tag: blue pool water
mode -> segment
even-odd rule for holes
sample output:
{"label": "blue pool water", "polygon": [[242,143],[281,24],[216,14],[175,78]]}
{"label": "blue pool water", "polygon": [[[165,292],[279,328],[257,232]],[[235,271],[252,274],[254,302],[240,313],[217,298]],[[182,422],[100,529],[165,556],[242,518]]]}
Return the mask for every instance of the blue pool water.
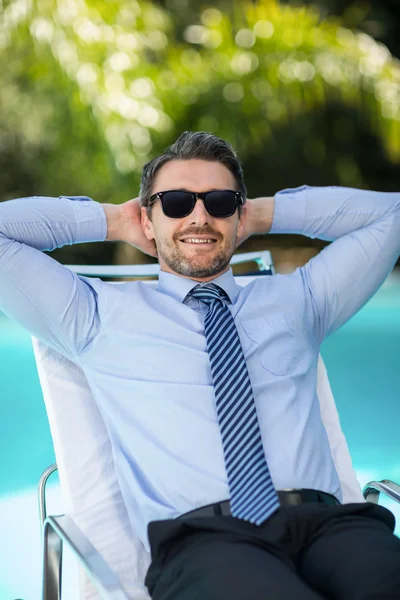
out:
{"label": "blue pool water", "polygon": [[[36,487],[43,470],[55,460],[29,334],[0,313],[0,455],[1,467],[0,490],[0,529],[1,535],[0,558],[0,600],[11,600],[18,597],[27,600],[38,600],[41,580],[40,531],[37,512]],[[321,351],[327,368],[343,429],[347,439],[359,481],[362,486],[370,479],[392,479],[400,483],[400,352],[400,281],[394,277],[389,279],[369,303],[352,319],[324,343]],[[396,515],[398,522],[396,533],[400,536],[400,509],[389,501],[383,501],[384,505],[389,507]],[[54,513],[63,512],[57,504]]]}

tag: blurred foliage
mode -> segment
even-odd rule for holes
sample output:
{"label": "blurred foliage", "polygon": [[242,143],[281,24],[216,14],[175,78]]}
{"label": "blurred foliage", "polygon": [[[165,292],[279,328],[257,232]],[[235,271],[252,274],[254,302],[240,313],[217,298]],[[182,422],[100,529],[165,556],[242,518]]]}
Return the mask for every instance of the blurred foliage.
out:
{"label": "blurred foliage", "polygon": [[[239,150],[243,160],[255,151],[261,151],[274,129],[294,123],[298,117],[315,109],[329,100],[357,108],[370,123],[371,130],[379,135],[390,158],[397,162],[400,157],[400,68],[387,49],[365,34],[344,29],[337,20],[321,20],[314,7],[293,7],[281,5],[275,1],[221,3],[221,8],[197,8],[197,20],[179,31],[173,15],[183,12],[188,3],[169,0],[170,12],[150,2],[89,0],[16,0],[5,6],[1,31],[1,124],[2,156],[20,155],[21,167],[36,186],[36,193],[76,192],[84,190],[102,200],[121,201],[136,189],[142,164],[161,150],[184,129],[207,129],[231,141]],[[12,181],[7,180],[7,169],[2,169],[2,192],[15,195]],[[318,155],[319,141],[309,143],[308,153]]]}
{"label": "blurred foliage", "polygon": [[272,194],[279,188],[308,183],[316,185],[338,184],[389,189],[400,160],[400,64],[383,44],[364,32],[344,27],[340,16],[333,16],[312,5],[297,5],[270,0],[225,0],[215,3],[192,0],[160,0],[156,2],[128,0],[4,0],[0,30],[0,199],[29,195],[85,194],[104,202],[122,202],[137,195],[142,165],[160,152],[184,130],[208,130],[232,142],[244,164],[250,194]]}
{"label": "blurred foliage", "polygon": [[339,16],[343,27],[354,29],[365,32],[376,40],[385,44],[393,55],[399,57],[400,53],[400,36],[398,35],[400,14],[400,3],[396,0],[282,0],[286,3],[292,6],[299,5],[315,5],[319,11],[322,18],[332,15]]}

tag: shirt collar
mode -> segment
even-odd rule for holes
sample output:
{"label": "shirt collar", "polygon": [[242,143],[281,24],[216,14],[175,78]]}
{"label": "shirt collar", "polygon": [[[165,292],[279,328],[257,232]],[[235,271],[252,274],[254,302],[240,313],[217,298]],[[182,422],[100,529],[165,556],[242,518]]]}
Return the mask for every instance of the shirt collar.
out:
{"label": "shirt collar", "polygon": [[[200,282],[178,275],[177,275],[160,270],[157,288],[159,292],[164,293],[172,297],[176,298],[179,302],[183,302],[187,295]],[[232,303],[235,303],[240,291],[240,287],[236,284],[231,267],[229,270],[213,279],[212,282],[222,288],[228,295]]]}

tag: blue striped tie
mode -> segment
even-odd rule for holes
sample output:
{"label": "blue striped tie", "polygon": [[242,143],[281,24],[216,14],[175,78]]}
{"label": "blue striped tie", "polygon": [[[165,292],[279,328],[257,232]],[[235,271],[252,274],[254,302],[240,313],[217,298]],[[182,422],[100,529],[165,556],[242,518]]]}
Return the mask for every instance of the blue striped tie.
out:
{"label": "blue striped tie", "polygon": [[279,508],[279,499],[271,479],[262,443],[250,379],[237,330],[229,308],[223,303],[222,298],[229,299],[226,293],[218,286],[212,283],[197,285],[188,295],[200,300],[209,306],[205,319],[205,332],[215,393],[217,412],[221,433],[230,492],[230,506],[232,516],[260,525]]}

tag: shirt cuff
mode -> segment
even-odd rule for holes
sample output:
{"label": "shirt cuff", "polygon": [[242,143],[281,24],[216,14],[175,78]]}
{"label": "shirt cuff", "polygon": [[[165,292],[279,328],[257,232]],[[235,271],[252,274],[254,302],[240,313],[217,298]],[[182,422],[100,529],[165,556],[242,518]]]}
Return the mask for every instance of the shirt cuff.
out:
{"label": "shirt cuff", "polygon": [[63,196],[61,197],[73,201],[71,204],[75,219],[76,231],[74,243],[94,242],[97,241],[101,242],[106,240],[108,229],[106,215],[101,203],[97,202],[86,196]]}
{"label": "shirt cuff", "polygon": [[295,188],[287,188],[276,193],[275,198],[274,211],[271,229],[269,233],[304,234],[304,226],[306,211],[308,196],[308,190],[311,186],[305,185]]}

